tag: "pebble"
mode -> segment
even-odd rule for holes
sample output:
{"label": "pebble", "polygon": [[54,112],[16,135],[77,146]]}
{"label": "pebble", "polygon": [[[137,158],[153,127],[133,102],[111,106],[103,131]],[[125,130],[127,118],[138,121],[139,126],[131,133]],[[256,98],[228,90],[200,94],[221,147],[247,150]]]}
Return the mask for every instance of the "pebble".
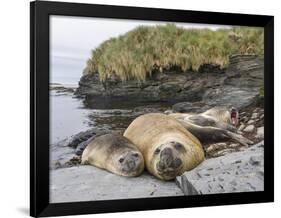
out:
{"label": "pebble", "polygon": [[257,129],[257,133],[256,138],[263,139],[264,137],[264,127],[260,127]]}
{"label": "pebble", "polygon": [[240,146],[240,144],[236,143],[231,143],[229,146],[229,148],[236,148]]}
{"label": "pebble", "polygon": [[167,110],[163,112],[165,113],[164,114],[168,115],[174,112],[172,111],[174,110]]}
{"label": "pebble", "polygon": [[206,150],[207,153],[212,152],[218,150],[224,149],[227,148],[227,144],[225,143],[217,143],[210,145]]}
{"label": "pebble", "polygon": [[240,116],[246,115],[246,112],[242,112],[241,111]]}
{"label": "pebble", "polygon": [[250,125],[248,126],[242,131],[247,132],[249,132],[247,133],[253,132],[255,127],[253,126],[255,125]]}
{"label": "pebble", "polygon": [[246,123],[249,124],[253,124],[255,121],[254,120],[250,120]]}
{"label": "pebble", "polygon": [[213,154],[212,156],[215,157],[223,156],[230,153],[235,152],[235,149],[231,148],[228,148],[221,150]]}
{"label": "pebble", "polygon": [[251,119],[255,119],[258,118],[258,113],[253,113]]}
{"label": "pebble", "polygon": [[244,129],[245,127],[246,126],[242,123],[238,129],[240,131]]}

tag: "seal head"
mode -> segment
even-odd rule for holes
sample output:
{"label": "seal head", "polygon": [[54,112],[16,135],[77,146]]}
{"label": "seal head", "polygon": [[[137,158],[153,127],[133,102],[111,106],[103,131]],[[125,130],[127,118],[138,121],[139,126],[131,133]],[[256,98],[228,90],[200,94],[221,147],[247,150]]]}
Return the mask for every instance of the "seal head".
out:
{"label": "seal head", "polygon": [[125,176],[138,176],[141,171],[142,173],[144,166],[144,161],[142,156],[139,152],[127,150],[124,151],[118,152],[114,155],[114,156],[112,160],[113,162],[113,164],[111,164],[112,170],[113,171],[120,175]]}
{"label": "seal head", "polygon": [[154,156],[153,161],[154,171],[159,175],[157,176],[164,180],[169,180],[174,178],[178,175],[180,175],[183,168],[183,166],[182,153],[186,152],[185,148],[184,147],[181,143],[173,141],[166,143],[159,146],[155,149],[153,154]]}
{"label": "seal head", "polygon": [[160,113],[151,113],[142,115],[135,119],[129,126],[124,133],[124,136],[135,144],[143,155],[145,162],[145,166],[148,172],[160,179],[165,180],[171,180],[182,174],[184,172],[192,169],[202,162],[204,159],[204,152],[201,144],[198,139],[185,129],[183,125],[174,118]]}
{"label": "seal head", "polygon": [[131,177],[140,175],[144,169],[144,160],[142,154],[136,146],[128,139],[120,135],[116,134],[109,133],[109,134],[102,135],[95,138],[90,142],[83,152],[82,157],[82,164],[89,164],[109,171],[118,175],[127,176]]}

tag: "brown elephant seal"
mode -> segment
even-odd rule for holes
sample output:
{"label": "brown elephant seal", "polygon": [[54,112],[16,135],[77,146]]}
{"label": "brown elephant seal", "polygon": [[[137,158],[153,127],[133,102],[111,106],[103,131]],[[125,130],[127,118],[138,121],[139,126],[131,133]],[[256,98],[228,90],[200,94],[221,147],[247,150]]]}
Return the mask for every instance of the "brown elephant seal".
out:
{"label": "brown elephant seal", "polygon": [[102,135],[95,138],[89,143],[85,149],[82,154],[82,164],[89,164],[100,168],[109,171],[118,175],[131,177],[140,175],[144,168],[144,161],[143,157],[141,153],[135,145],[129,140],[121,135],[109,133],[109,134]]}
{"label": "brown elephant seal", "polygon": [[139,149],[143,155],[145,161],[145,165],[148,171],[155,176],[163,180],[170,180],[186,171],[191,170],[204,160],[204,151],[199,141],[190,133],[175,119],[164,114],[156,113],[150,113],[137,117],[124,132],[124,136],[133,142]]}
{"label": "brown elephant seal", "polygon": [[171,114],[167,115],[175,118],[190,132],[199,139],[201,143],[206,144],[214,143],[219,142],[231,140],[238,142],[244,146],[248,146],[248,144],[252,144],[252,142],[241,135],[237,133],[237,129],[236,127],[238,123],[239,115],[238,111],[234,108],[220,107],[214,107],[202,113],[198,114],[178,113]]}

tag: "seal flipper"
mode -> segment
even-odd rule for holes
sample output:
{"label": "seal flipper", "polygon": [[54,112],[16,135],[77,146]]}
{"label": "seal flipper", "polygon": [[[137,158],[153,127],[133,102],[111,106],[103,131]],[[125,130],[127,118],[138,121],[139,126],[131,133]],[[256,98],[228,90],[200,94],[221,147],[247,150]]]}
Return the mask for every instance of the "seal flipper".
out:
{"label": "seal flipper", "polygon": [[191,116],[184,119],[185,121],[189,121],[194,124],[199,126],[206,127],[208,126],[212,127],[216,127],[223,130],[227,130],[236,133],[237,131],[237,129],[233,126],[225,122],[219,121],[218,121],[212,117],[210,117],[207,115],[204,116],[200,115],[193,115],[195,116]]}
{"label": "seal flipper", "polygon": [[249,146],[247,145],[252,144],[254,143],[250,140],[246,138],[241,135],[233,133],[234,132],[227,131],[227,135],[232,139],[236,141],[245,146]]}
{"label": "seal flipper", "polygon": [[235,133],[231,132],[230,131],[214,127],[205,127],[199,126],[195,124],[181,120],[178,120],[186,129],[196,137],[197,137],[202,144],[213,143],[224,141],[233,140],[245,146],[248,146],[248,144],[252,144],[252,141],[249,140],[242,136]]}

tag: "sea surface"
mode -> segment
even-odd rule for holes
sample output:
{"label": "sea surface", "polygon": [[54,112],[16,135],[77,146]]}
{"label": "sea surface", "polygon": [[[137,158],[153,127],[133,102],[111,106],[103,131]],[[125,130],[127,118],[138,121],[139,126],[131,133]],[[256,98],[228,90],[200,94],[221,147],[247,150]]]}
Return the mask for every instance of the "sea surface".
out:
{"label": "sea surface", "polygon": [[[163,103],[155,103],[131,104],[124,108],[124,104],[121,102],[115,102],[114,104],[108,105],[108,108],[101,108],[96,105],[84,104],[84,100],[80,98],[76,98],[73,93],[67,92],[59,92],[55,90],[50,90],[50,143],[54,144],[71,136],[87,129],[94,127],[105,130],[125,130],[132,121],[139,115],[151,112],[163,112],[171,106]],[[69,87],[77,87],[77,84],[61,84],[58,86]]]}
{"label": "sea surface", "polygon": [[76,98],[72,98],[72,94],[57,94],[56,91],[51,91],[50,94],[50,139],[51,145],[74,134],[87,129],[88,128],[87,121],[87,116],[90,111],[84,108],[81,100]]}

